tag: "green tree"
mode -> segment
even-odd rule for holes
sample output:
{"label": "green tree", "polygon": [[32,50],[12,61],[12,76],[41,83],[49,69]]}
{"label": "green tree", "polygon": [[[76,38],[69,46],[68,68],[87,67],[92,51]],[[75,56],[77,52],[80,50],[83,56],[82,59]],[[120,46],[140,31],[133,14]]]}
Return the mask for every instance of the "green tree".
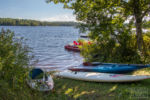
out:
{"label": "green tree", "polygon": [[[47,0],[47,2],[53,2],[57,4],[58,3],[63,3],[65,8],[69,8],[74,10],[74,14],[77,16],[77,20],[81,21],[87,24],[89,25],[86,25],[82,25],[82,30],[84,26],[84,29],[84,30],[87,29],[91,31],[96,31],[98,27],[102,26],[101,28],[106,31],[108,30],[112,31],[112,29],[111,25],[115,24],[119,22],[120,24],[125,22],[129,17],[133,17],[133,19],[131,21],[135,23],[136,30],[137,44],[138,49],[141,51],[143,46],[143,40],[142,29],[143,19],[146,15],[147,17],[148,12],[150,12],[150,0],[108,0],[75,0],[77,1],[69,0]],[[94,35],[97,34],[101,34],[99,31],[98,33],[94,33]],[[87,27],[85,29],[85,26]],[[99,25],[100,24],[102,25]]]}
{"label": "green tree", "polygon": [[[81,22],[81,23],[80,27],[79,25],[80,31],[87,31],[91,32],[89,34],[91,38],[92,39],[97,43],[96,47],[91,48],[93,47],[87,46],[93,50],[91,50],[89,54],[93,51],[92,58],[96,56],[94,55],[99,55],[98,57],[104,58],[100,61],[111,61],[112,63],[112,59],[116,59],[121,61],[118,62],[128,62],[132,63],[136,60],[135,64],[136,63],[142,63],[141,56],[146,55],[146,51],[144,45],[142,29],[142,24],[146,22],[142,19],[146,16],[147,16],[150,9],[150,0],[75,0],[77,1],[69,0],[47,0],[48,4],[50,2],[54,2],[55,4],[59,3],[63,3],[65,8],[73,9],[76,16],[76,19]],[[135,25],[136,29],[136,34],[132,33],[132,29]],[[95,51],[92,49],[96,48],[97,48]],[[138,51],[139,49],[140,53]]]}
{"label": "green tree", "polygon": [[138,49],[141,50],[143,45],[143,41],[142,26],[143,22],[144,24],[143,18],[148,15],[148,14],[150,11],[150,0],[122,0],[121,8],[122,7],[124,8],[124,12],[123,12],[125,16],[133,16],[135,20],[136,33],[137,41]]}

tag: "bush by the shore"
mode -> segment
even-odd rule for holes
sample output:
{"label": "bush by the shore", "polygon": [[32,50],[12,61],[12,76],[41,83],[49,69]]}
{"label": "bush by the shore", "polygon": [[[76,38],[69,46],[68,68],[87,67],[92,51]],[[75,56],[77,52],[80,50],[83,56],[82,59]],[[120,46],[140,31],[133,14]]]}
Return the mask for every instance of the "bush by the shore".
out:
{"label": "bush by the shore", "polygon": [[29,95],[28,91],[27,93],[28,89],[26,89],[26,79],[28,75],[28,69],[27,67],[29,63],[31,57],[28,54],[30,49],[24,44],[23,43],[23,39],[17,39],[12,31],[8,30],[4,30],[2,29],[0,33],[0,100],[16,100],[19,96],[20,100],[24,100],[20,98],[23,98]]}

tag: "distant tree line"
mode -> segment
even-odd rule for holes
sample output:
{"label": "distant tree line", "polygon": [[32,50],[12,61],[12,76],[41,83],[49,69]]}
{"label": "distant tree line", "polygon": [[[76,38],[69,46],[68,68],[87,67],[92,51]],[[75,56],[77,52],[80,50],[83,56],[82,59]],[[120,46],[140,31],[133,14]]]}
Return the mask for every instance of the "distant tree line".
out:
{"label": "distant tree line", "polygon": [[0,25],[4,25],[8,26],[6,25],[11,26],[75,26],[78,24],[75,22],[46,22],[45,20],[45,22],[34,20],[23,19],[19,19],[5,18],[0,18]]}

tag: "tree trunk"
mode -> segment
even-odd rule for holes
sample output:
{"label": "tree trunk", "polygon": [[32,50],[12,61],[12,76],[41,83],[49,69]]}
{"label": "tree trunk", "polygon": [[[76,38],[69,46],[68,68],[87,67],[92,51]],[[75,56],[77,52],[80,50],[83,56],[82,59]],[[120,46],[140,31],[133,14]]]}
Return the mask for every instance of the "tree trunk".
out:
{"label": "tree trunk", "polygon": [[140,5],[140,0],[133,0],[133,5],[132,3],[133,7],[134,15],[135,19],[136,33],[137,42],[137,46],[140,51],[142,50],[143,41],[142,30],[142,11]]}
{"label": "tree trunk", "polygon": [[140,51],[142,50],[143,41],[142,30],[142,19],[141,18],[137,18],[136,21],[135,26],[136,24],[136,34],[137,42],[137,46]]}

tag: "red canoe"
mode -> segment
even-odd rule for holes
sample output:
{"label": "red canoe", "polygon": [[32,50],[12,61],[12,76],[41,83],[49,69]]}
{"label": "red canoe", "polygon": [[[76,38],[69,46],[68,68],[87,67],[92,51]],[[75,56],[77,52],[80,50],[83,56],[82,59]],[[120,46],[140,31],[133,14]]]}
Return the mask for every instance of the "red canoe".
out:
{"label": "red canoe", "polygon": [[66,45],[65,48],[66,49],[71,51],[80,52],[80,50],[77,46],[71,45]]}

